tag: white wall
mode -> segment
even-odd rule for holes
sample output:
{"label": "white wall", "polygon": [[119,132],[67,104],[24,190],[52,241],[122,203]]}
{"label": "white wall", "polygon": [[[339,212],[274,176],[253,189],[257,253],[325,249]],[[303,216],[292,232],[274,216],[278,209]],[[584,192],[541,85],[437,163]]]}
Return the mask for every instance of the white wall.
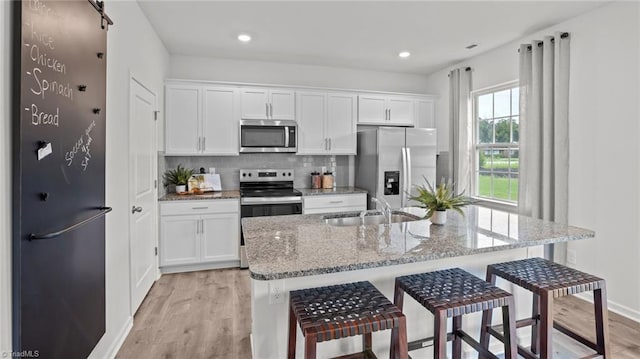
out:
{"label": "white wall", "polygon": [[[577,251],[577,268],[602,276],[607,280],[611,308],[636,320],[640,320],[640,214],[640,192],[638,186],[640,163],[639,133],[640,35],[640,5],[635,2],[615,2],[522,39],[464,61],[455,67],[469,66],[473,68],[473,89],[479,89],[518,79],[518,45],[557,31],[566,31],[571,33],[570,105],[569,110],[570,122],[569,223],[596,230],[596,239],[569,243],[569,249]],[[427,91],[441,96],[437,103],[436,115],[440,150],[447,150],[448,142],[448,68],[428,76]]]}
{"label": "white wall", "polygon": [[92,354],[91,358],[108,358],[113,353],[131,323],[129,271],[129,190],[129,122],[129,87],[130,73],[156,93],[159,99],[159,108],[163,108],[163,82],[169,66],[169,56],[167,51],[135,1],[111,1],[107,6],[107,12],[116,24],[108,30],[107,65],[107,115],[106,168],[106,205],[113,207],[113,212],[107,215],[106,228],[106,249],[107,329],[106,333]]}
{"label": "white wall", "polygon": [[10,59],[11,55],[10,48],[10,38],[11,18],[10,14],[11,2],[7,1],[0,1],[0,48],[3,52],[0,56],[0,353],[9,351],[11,347],[11,226],[11,172],[10,168],[11,154],[11,144],[10,125],[11,121],[10,108]]}
{"label": "white wall", "polygon": [[331,67],[282,63],[237,60],[171,55],[170,77],[180,79],[192,79],[218,81],[245,82],[338,88],[372,90],[426,94],[426,75],[409,74]]}

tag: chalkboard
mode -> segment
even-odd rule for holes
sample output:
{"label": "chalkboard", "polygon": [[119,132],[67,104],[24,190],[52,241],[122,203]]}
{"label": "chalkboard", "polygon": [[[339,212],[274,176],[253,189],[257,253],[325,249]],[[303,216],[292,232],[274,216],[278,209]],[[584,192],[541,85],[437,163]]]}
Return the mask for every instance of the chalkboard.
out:
{"label": "chalkboard", "polygon": [[105,220],[103,214],[107,212],[105,205],[106,53],[107,25],[110,21],[104,13],[102,4],[84,0],[26,0],[14,3],[14,87],[15,91],[13,132],[14,198],[13,295],[13,309],[14,352],[37,351],[40,358],[86,358],[105,332]]}

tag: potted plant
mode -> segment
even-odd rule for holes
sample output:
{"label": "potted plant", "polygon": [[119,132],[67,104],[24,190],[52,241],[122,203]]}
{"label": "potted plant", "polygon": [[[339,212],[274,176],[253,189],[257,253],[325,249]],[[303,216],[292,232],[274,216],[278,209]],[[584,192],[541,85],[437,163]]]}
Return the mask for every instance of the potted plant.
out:
{"label": "potted plant", "polygon": [[420,203],[419,207],[427,209],[426,218],[430,219],[432,223],[441,225],[446,223],[446,210],[452,209],[464,215],[464,212],[460,209],[472,202],[464,195],[464,191],[459,194],[455,194],[453,188],[453,184],[450,179],[445,182],[444,177],[435,189],[425,177],[426,186],[416,186],[418,195],[409,197],[409,199]]}
{"label": "potted plant", "polygon": [[167,170],[164,174],[163,178],[165,186],[174,185],[177,193],[181,193],[186,192],[186,186],[189,180],[193,174],[193,170],[185,168],[179,163],[176,169]]}

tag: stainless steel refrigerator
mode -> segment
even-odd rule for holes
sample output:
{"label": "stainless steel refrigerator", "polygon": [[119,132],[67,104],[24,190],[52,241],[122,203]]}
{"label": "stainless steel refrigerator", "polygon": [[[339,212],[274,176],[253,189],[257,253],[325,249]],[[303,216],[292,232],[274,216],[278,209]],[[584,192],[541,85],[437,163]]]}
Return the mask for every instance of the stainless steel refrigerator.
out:
{"label": "stainless steel refrigerator", "polygon": [[359,130],[357,137],[357,153],[355,165],[355,186],[368,190],[368,209],[374,209],[374,205],[371,201],[371,197],[382,198],[388,202],[392,208],[411,206],[410,196],[415,193],[415,185],[425,184],[425,178],[433,185],[436,179],[436,129],[428,129],[379,127],[370,129]]}

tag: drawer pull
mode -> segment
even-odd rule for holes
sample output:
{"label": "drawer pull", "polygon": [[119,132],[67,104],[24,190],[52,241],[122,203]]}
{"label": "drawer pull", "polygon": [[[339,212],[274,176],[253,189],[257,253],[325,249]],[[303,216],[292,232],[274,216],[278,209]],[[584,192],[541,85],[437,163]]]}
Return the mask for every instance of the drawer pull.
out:
{"label": "drawer pull", "polygon": [[331,201],[328,203],[335,204],[342,203],[345,201],[341,200],[334,200],[336,201]]}
{"label": "drawer pull", "polygon": [[192,207],[192,209],[197,210],[204,209],[208,209],[208,207]]}

